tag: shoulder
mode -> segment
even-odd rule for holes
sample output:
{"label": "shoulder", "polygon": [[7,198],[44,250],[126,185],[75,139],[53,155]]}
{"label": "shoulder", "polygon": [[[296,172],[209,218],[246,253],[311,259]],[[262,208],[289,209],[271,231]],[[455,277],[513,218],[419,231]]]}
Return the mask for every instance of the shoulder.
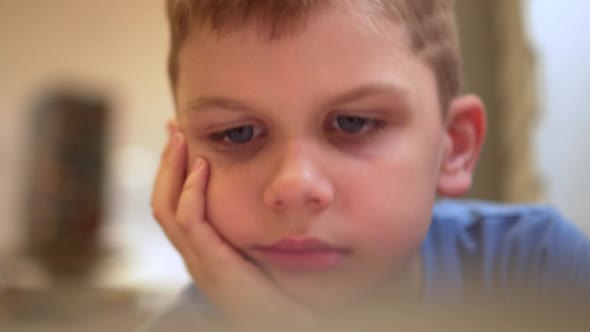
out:
{"label": "shoulder", "polygon": [[[590,290],[590,242],[584,234],[568,221],[553,207],[542,205],[507,205],[476,201],[458,201],[447,200],[437,203],[434,209],[432,225],[424,244],[423,254],[428,271],[454,281],[457,287],[465,282],[466,276],[476,279],[482,288],[506,287],[516,282],[523,286],[551,287],[565,284]],[[443,265],[451,267],[445,269]]]}
{"label": "shoulder", "polygon": [[478,242],[485,241],[487,245],[516,246],[523,248],[532,246],[539,247],[549,247],[559,249],[574,248],[571,241],[578,245],[587,244],[587,240],[583,233],[561,215],[555,208],[545,205],[531,205],[501,204],[479,201],[461,201],[445,200],[438,202],[433,211],[433,222],[431,228],[431,236],[452,235],[461,238],[466,246],[471,241]]}

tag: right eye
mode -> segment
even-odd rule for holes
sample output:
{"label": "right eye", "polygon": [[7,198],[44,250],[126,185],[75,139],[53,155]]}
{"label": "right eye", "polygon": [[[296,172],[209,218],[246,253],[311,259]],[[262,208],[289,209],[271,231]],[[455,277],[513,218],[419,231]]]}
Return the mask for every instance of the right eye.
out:
{"label": "right eye", "polygon": [[262,127],[251,125],[241,126],[232,128],[222,131],[211,134],[211,138],[215,141],[227,145],[244,145],[250,142],[255,139],[260,137],[265,133]]}

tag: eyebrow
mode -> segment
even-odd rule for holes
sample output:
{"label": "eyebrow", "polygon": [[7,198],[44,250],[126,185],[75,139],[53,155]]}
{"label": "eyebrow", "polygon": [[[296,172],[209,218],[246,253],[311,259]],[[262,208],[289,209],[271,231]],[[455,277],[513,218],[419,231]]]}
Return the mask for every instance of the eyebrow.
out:
{"label": "eyebrow", "polygon": [[407,101],[409,94],[409,90],[407,86],[402,84],[389,82],[383,83],[375,83],[367,84],[351,90],[331,100],[327,105],[332,107],[354,102],[366,98],[379,95],[388,95],[393,97],[394,99],[402,101]]}
{"label": "eyebrow", "polygon": [[[408,102],[408,89],[406,85],[391,83],[373,83],[360,86],[333,98],[322,106],[328,108],[354,102],[364,98],[380,95],[390,95],[396,100],[403,102]],[[235,99],[219,96],[205,96],[189,101],[184,109],[187,112],[198,112],[216,109],[223,109],[233,111],[253,111],[257,108]]]}

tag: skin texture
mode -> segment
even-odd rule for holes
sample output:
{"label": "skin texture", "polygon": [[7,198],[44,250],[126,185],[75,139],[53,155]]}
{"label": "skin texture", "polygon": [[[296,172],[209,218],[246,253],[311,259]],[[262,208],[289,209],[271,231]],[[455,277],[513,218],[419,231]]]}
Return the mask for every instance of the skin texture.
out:
{"label": "skin texture", "polygon": [[[470,96],[455,99],[444,117],[440,108],[435,79],[430,68],[410,51],[402,26],[389,25],[386,34],[367,29],[363,19],[344,10],[332,9],[324,12],[294,35],[272,41],[264,40],[254,23],[219,34],[203,29],[195,29],[179,53],[180,74],[176,94],[178,121],[170,127],[177,144],[171,143],[164,155],[152,202],[156,218],[181,253],[190,272],[200,289],[229,315],[245,311],[248,296],[259,299],[255,303],[277,303],[287,311],[302,313],[327,310],[381,294],[396,296],[400,285],[414,295],[420,290],[419,249],[430,224],[432,207],[437,194],[456,196],[467,192],[485,132],[484,108],[478,98]],[[338,263],[321,270],[289,268],[275,264],[257,248],[271,245],[282,239],[303,237],[319,240],[344,252]],[[232,143],[227,130],[237,133],[253,130],[252,138],[241,144]],[[342,125],[345,119],[359,125],[351,132]],[[199,167],[195,167],[195,160],[207,160]]]}

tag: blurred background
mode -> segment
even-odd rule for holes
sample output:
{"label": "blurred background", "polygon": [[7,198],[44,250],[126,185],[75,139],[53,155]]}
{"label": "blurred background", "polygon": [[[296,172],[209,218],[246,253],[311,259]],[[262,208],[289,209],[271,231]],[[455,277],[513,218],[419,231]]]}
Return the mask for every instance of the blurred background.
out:
{"label": "blurred background", "polygon": [[[166,305],[189,280],[181,262],[153,220],[149,204],[151,186],[165,138],[164,123],[174,112],[165,70],[168,36],[162,0],[40,0],[32,1],[0,0],[0,331],[100,331],[108,326],[112,332],[131,330]],[[481,94],[489,108],[490,134],[471,197],[509,202],[548,202],[557,207],[570,219],[589,234],[590,196],[590,153],[585,153],[590,142],[590,94],[590,22],[586,18],[590,3],[584,0],[527,0],[458,0],[458,11],[465,62],[466,91]]]}

